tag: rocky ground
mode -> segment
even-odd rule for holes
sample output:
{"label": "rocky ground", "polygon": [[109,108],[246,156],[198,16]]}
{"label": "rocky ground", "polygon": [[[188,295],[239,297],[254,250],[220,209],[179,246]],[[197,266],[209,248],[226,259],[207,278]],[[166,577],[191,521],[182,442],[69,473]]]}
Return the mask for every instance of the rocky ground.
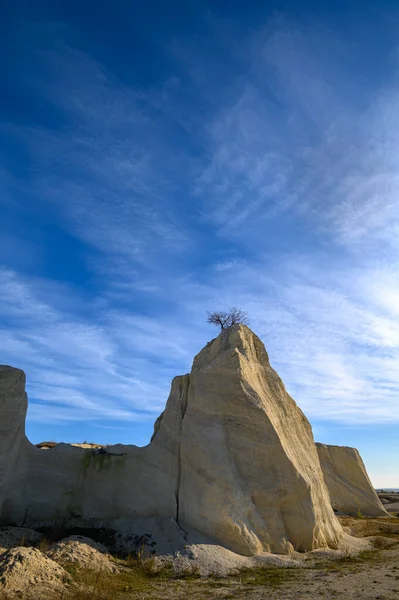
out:
{"label": "rocky ground", "polygon": [[81,535],[71,535],[55,541],[48,535],[24,528],[0,527],[0,600],[19,598],[30,600],[119,600],[157,599],[161,600],[212,599],[231,599],[310,600],[338,598],[344,600],[397,600],[399,596],[399,520],[396,516],[377,519],[358,519],[346,517],[340,519],[346,532],[357,538],[357,542],[338,551],[316,551],[303,555],[295,554],[292,558],[267,555],[251,559],[240,557],[215,545],[192,542],[173,554],[153,555],[153,544],[149,535],[132,538],[130,548],[121,549],[107,532],[102,532],[103,542]]}

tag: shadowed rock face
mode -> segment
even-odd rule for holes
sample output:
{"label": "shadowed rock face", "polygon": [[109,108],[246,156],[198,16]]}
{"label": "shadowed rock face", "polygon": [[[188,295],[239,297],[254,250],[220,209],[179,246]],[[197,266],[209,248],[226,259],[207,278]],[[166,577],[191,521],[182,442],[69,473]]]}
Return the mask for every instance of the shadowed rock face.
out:
{"label": "shadowed rock face", "polygon": [[356,516],[359,512],[365,516],[375,517],[388,515],[377,495],[368,476],[365,466],[357,449],[349,447],[336,446],[317,443],[316,445],[326,484],[330,494],[331,502],[333,508],[347,514]]}
{"label": "shadowed rock face", "polygon": [[164,413],[157,421],[151,443],[145,448],[119,445],[99,450],[84,449],[60,443],[45,452],[26,441],[24,426],[27,405],[23,372],[9,367],[0,368],[0,510],[3,520],[28,525],[47,524],[55,519],[71,520],[75,524],[111,524],[113,519],[157,516],[174,518],[183,528],[193,528],[218,543],[238,553],[250,555],[265,551],[288,553],[293,549],[303,551],[326,546],[336,547],[342,531],[333,512],[321,469],[309,422],[286,391],[282,382],[270,365],[264,346],[248,327],[237,325],[223,332],[195,357],[191,374],[174,379]]}
{"label": "shadowed rock face", "polygon": [[25,422],[27,407],[27,396],[25,392],[26,377],[23,371],[12,367],[0,365],[0,520],[6,521],[11,519],[11,506],[7,501],[8,490],[20,488],[21,484],[18,478],[19,474],[18,465],[19,460],[25,455],[25,451],[30,445],[25,435]]}

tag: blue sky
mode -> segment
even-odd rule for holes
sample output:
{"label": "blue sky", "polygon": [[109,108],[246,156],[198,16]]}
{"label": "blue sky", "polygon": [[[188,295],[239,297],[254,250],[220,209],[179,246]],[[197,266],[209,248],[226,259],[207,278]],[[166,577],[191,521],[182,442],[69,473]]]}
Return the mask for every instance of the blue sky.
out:
{"label": "blue sky", "polygon": [[0,29],[2,83],[0,133],[0,336],[1,362],[24,368],[28,379],[29,406],[27,428],[30,440],[120,442],[147,444],[154,420],[164,406],[172,377],[189,371],[194,354],[218,332],[206,323],[206,311],[238,304],[249,313],[251,327],[265,342],[272,364],[312,423],[317,441],[356,446],[361,451],[375,486],[399,486],[399,144],[399,9],[396,2],[165,2],[15,1],[2,3]]}

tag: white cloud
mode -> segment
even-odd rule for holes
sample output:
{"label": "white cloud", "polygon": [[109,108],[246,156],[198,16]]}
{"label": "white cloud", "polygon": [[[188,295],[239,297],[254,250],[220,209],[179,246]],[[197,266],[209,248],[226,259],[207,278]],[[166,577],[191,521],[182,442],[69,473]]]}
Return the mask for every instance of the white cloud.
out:
{"label": "white cloud", "polygon": [[235,269],[239,269],[243,267],[245,267],[245,263],[246,262],[235,259],[230,259],[232,260],[226,260],[222,262],[216,263],[214,267],[216,271],[223,271]]}
{"label": "white cloud", "polygon": [[[354,76],[342,61],[342,52],[334,55],[336,42],[328,32],[306,32],[306,36],[280,19],[275,21],[258,36],[253,46],[248,78],[236,87],[230,98],[216,113],[208,128],[208,151],[202,172],[197,181],[197,194],[208,199],[206,212],[210,220],[216,222],[225,233],[236,239],[247,233],[247,243],[259,245],[262,231],[270,218],[304,219],[329,241],[339,241],[355,251],[368,251],[382,242],[397,250],[399,219],[399,179],[398,175],[399,119],[396,108],[399,98],[397,79],[389,80],[377,94],[368,90],[361,103],[355,101],[352,81]],[[260,226],[261,233],[254,235]]]}
{"label": "white cloud", "polygon": [[[348,272],[338,272],[341,283],[333,289],[323,286],[325,278],[322,269],[314,268],[314,276],[319,281],[317,285],[305,280],[299,283],[294,268],[294,276],[286,278],[284,286],[275,286],[272,296],[266,287],[263,299],[243,297],[242,302],[254,316],[253,321],[255,331],[259,331],[269,350],[272,361],[285,382],[289,390],[308,416],[319,419],[338,421],[344,423],[391,423],[399,421],[399,380],[397,368],[399,364],[399,330],[395,317],[370,304],[367,294],[360,300],[356,300],[364,275],[364,271],[359,272],[354,268]],[[370,280],[379,275],[379,270],[370,269],[368,276]],[[287,270],[281,264],[278,269]]]}
{"label": "white cloud", "polygon": [[[213,335],[205,323],[205,311],[237,304],[248,311],[253,329],[263,338],[275,366],[295,399],[311,418],[346,423],[399,423],[399,325],[399,283],[395,261],[398,252],[399,210],[397,82],[393,79],[357,107],[344,67],[338,77],[333,51],[336,43],[327,36],[308,37],[279,20],[241,49],[244,62],[250,57],[245,79],[226,74],[228,89],[204,90],[207,69],[202,70],[202,89],[193,87],[200,108],[179,118],[179,94],[185,83],[184,76],[144,93],[111,79],[100,64],[86,55],[67,48],[46,54],[49,69],[46,82],[34,82],[52,103],[63,110],[70,126],[57,133],[36,127],[23,130],[14,126],[13,135],[30,150],[34,166],[28,187],[7,176],[7,199],[11,188],[33,193],[39,207],[81,241],[87,268],[96,280],[96,292],[84,291],[53,281],[39,280],[8,269],[0,270],[0,309],[4,322],[0,335],[3,360],[26,369],[31,401],[29,419],[52,421],[152,420],[164,405],[172,376],[189,370],[193,356]],[[194,153],[182,133],[182,121],[194,140]]]}
{"label": "white cloud", "polygon": [[[91,320],[77,321],[53,307],[46,308],[38,298],[38,307],[54,317],[47,325],[42,321],[22,320],[18,328],[11,326],[0,333],[3,354],[11,364],[25,368],[28,375],[28,388],[36,406],[34,414],[46,414],[46,420],[58,419],[69,406],[71,420],[90,416],[92,420],[145,418],[152,420],[164,406],[172,376],[189,371],[193,355],[216,333],[205,325],[205,310],[237,303],[249,312],[252,327],[265,342],[272,363],[283,379],[288,390],[310,418],[345,423],[399,423],[399,334],[396,316],[371,303],[367,295],[361,300],[355,300],[365,282],[379,276],[379,291],[383,295],[381,272],[371,269],[366,278],[364,271],[335,272],[332,267],[326,279],[322,269],[315,267],[310,271],[317,285],[301,267],[297,269],[289,262],[280,262],[265,278],[261,261],[258,265],[237,270],[229,269],[216,272],[213,280],[202,286],[186,281],[186,295],[180,295],[182,281],[178,281],[170,300],[175,306],[173,320],[163,317],[145,318],[133,312],[106,306]],[[10,274],[12,281],[17,282],[26,313],[37,311],[30,283]],[[340,285],[331,290],[329,279],[341,278]],[[57,410],[45,413],[48,401]],[[392,277],[387,277],[389,286],[392,291]]]}
{"label": "white cloud", "polygon": [[[142,358],[142,353],[157,354],[167,350],[178,355],[179,348],[172,340],[171,332],[158,328],[150,322],[135,325],[138,335],[137,345],[134,344],[135,328],[133,320],[128,324],[121,313],[116,324],[115,314],[104,312],[95,316],[109,322],[101,326],[93,319],[81,320],[45,303],[40,297],[40,293],[33,283],[9,271],[0,270],[3,285],[0,297],[0,311],[5,315],[8,305],[12,303],[11,316],[17,315],[18,320],[10,320],[0,331],[0,342],[3,362],[26,369],[28,380],[28,389],[35,407],[31,415],[41,415],[48,422],[61,418],[65,420],[67,416],[66,407],[71,407],[70,420],[87,418],[102,419],[109,417],[116,419],[142,419],[144,414],[150,421],[162,409],[167,397],[170,382],[164,376],[162,365],[155,366],[149,358]],[[147,345],[143,348],[140,340],[145,340],[145,328],[148,328]],[[51,410],[45,407],[42,402],[51,402]],[[66,406],[61,411],[56,407],[57,403]],[[125,336],[120,335],[124,327]]]}

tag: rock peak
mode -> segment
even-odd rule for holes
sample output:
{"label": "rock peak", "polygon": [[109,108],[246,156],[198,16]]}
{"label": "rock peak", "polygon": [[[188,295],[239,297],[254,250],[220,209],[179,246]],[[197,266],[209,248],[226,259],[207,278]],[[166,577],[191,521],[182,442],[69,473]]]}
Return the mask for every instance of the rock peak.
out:
{"label": "rock peak", "polygon": [[18,368],[13,367],[8,365],[0,365],[0,389],[5,389],[13,387],[18,384],[24,392],[24,388],[26,381],[26,377],[24,371]]}
{"label": "rock peak", "polygon": [[247,326],[242,324],[238,324],[221,331],[219,335],[207,344],[194,358],[193,365],[194,370],[200,369],[213,362],[229,356],[232,361],[238,361],[240,357],[244,358],[248,361],[259,362],[265,366],[269,366],[269,358],[265,346],[258,336]]}

